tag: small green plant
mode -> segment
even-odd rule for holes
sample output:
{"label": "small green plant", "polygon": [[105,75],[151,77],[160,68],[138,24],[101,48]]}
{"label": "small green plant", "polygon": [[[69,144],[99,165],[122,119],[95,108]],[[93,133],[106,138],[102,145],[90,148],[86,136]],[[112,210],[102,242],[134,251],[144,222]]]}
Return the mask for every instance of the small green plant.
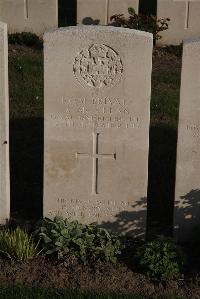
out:
{"label": "small green plant", "polygon": [[115,235],[111,235],[106,229],[100,228],[94,225],[85,225],[81,224],[77,221],[70,221],[57,216],[53,220],[46,218],[39,223],[39,227],[36,231],[36,235],[38,235],[41,239],[41,244],[44,249],[45,253],[48,255],[55,253],[57,253],[59,258],[64,256],[70,252],[80,259],[81,261],[85,263],[95,259],[100,259],[106,261],[116,262],[117,256],[121,253],[122,245],[119,238]]}
{"label": "small green plant", "polygon": [[164,279],[175,279],[180,278],[182,272],[184,267],[185,259],[184,255],[180,247],[175,243],[173,239],[169,238],[158,238],[139,247],[137,254],[138,261],[140,270],[146,274],[151,278]]}
{"label": "small green plant", "polygon": [[12,44],[25,45],[29,47],[31,47],[35,45],[39,45],[41,42],[39,38],[36,34],[28,32],[20,32],[22,33],[17,33],[9,34],[8,39],[9,44]]}
{"label": "small green plant", "polygon": [[10,231],[12,230],[1,230],[0,233],[0,253],[1,253],[5,255],[9,258],[16,261],[26,261],[35,257],[40,253],[38,249],[38,244],[39,243],[35,244],[31,235],[30,237],[29,234],[25,231],[17,227],[16,230]]}
{"label": "small green plant", "polygon": [[169,18],[165,18],[157,19],[157,17],[153,15],[150,15],[136,14],[134,9],[131,7],[128,8],[129,17],[127,19],[123,14],[113,15],[111,18],[111,25],[117,26],[118,27],[122,27],[144,31],[149,32],[153,34],[154,41],[155,41],[161,38],[159,32],[164,31],[168,29],[168,23],[170,20]]}

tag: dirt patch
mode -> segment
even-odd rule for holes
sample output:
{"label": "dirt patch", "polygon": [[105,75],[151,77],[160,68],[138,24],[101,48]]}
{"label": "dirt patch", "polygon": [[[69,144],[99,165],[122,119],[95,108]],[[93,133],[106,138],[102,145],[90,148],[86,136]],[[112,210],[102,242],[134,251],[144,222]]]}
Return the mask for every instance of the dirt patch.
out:
{"label": "dirt patch", "polygon": [[135,293],[150,297],[155,296],[174,296],[176,295],[194,299],[200,298],[200,289],[198,280],[194,282],[190,281],[187,282],[183,280],[163,282],[159,281],[151,281],[141,274],[135,273],[124,264],[122,262],[115,265],[108,263],[104,263],[98,262],[93,264],[93,266],[86,266],[73,260],[70,260],[66,262],[58,263],[42,257],[26,263],[14,263],[0,258],[0,284],[20,284],[28,286],[37,286],[47,288],[78,288],[85,291],[88,290],[107,292],[130,293]]}

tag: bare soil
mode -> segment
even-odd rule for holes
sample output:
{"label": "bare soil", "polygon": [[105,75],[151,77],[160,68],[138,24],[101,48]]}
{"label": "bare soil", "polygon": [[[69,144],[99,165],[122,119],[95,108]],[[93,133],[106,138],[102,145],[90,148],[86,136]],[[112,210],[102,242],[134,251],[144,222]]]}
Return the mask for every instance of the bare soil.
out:
{"label": "bare soil", "polygon": [[200,297],[200,283],[196,278],[195,281],[190,280],[186,281],[182,280],[174,281],[151,281],[143,275],[136,273],[123,263],[119,263],[115,265],[108,263],[103,263],[99,262],[95,263],[91,266],[85,266],[72,259],[61,263],[56,262],[43,257],[41,257],[26,263],[15,263],[4,259],[0,259],[0,285],[9,284],[20,284],[28,286],[34,286],[48,288],[77,288],[85,291],[88,290],[97,292],[99,291],[106,292],[129,293],[140,294],[150,298],[154,298],[154,296],[176,296],[195,299]]}

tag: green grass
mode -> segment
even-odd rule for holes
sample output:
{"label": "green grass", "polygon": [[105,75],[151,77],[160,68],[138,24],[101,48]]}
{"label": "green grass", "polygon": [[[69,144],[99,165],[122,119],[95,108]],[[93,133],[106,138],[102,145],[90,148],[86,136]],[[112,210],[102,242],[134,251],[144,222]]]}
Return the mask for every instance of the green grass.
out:
{"label": "green grass", "polygon": [[170,126],[177,127],[179,101],[180,73],[180,69],[164,70],[154,71],[152,75],[152,87],[151,110],[151,120],[152,124],[159,123],[163,124],[164,123]]}
{"label": "green grass", "polygon": [[38,256],[40,252],[37,248],[39,243],[35,244],[33,238],[28,233],[28,232],[23,230],[18,227],[14,230],[0,230],[0,253],[4,255],[10,259],[14,261],[25,262]]}
{"label": "green grass", "polygon": [[[177,137],[178,117],[179,106],[180,86],[181,69],[177,65],[173,67],[164,65],[153,71],[152,76],[151,116],[150,135],[149,160],[148,197],[148,213],[147,224],[149,228],[148,232],[150,235],[163,234],[169,234],[172,232],[173,224],[173,213],[174,199],[176,156]],[[173,55],[175,49],[173,49]]]}
{"label": "green grass", "polygon": [[43,117],[43,56],[42,51],[28,51],[24,52],[19,52],[19,54],[9,55],[9,69],[10,109],[10,119],[17,119],[35,117]]}
{"label": "green grass", "polygon": [[83,293],[77,290],[59,290],[41,289],[32,287],[16,286],[10,287],[12,286],[5,287],[1,286],[0,289],[0,299],[55,299],[151,299],[178,299],[181,297],[149,297],[137,295],[128,295],[112,294],[94,293],[90,292],[90,293],[87,292]]}

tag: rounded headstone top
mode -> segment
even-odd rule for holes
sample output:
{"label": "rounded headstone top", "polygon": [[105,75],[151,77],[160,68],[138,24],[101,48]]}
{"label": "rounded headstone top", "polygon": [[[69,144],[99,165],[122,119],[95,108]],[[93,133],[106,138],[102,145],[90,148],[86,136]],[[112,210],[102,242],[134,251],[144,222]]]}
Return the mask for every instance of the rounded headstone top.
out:
{"label": "rounded headstone top", "polygon": [[62,27],[55,29],[51,29],[45,32],[44,36],[44,40],[50,34],[56,34],[54,35],[61,34],[84,34],[88,32],[92,34],[99,33],[106,33],[104,34],[110,33],[108,34],[117,33],[126,34],[139,37],[148,39],[149,41],[153,41],[153,34],[143,31],[132,29],[119,27],[109,26],[88,25],[87,25],[79,25],[81,26],[76,26]]}

